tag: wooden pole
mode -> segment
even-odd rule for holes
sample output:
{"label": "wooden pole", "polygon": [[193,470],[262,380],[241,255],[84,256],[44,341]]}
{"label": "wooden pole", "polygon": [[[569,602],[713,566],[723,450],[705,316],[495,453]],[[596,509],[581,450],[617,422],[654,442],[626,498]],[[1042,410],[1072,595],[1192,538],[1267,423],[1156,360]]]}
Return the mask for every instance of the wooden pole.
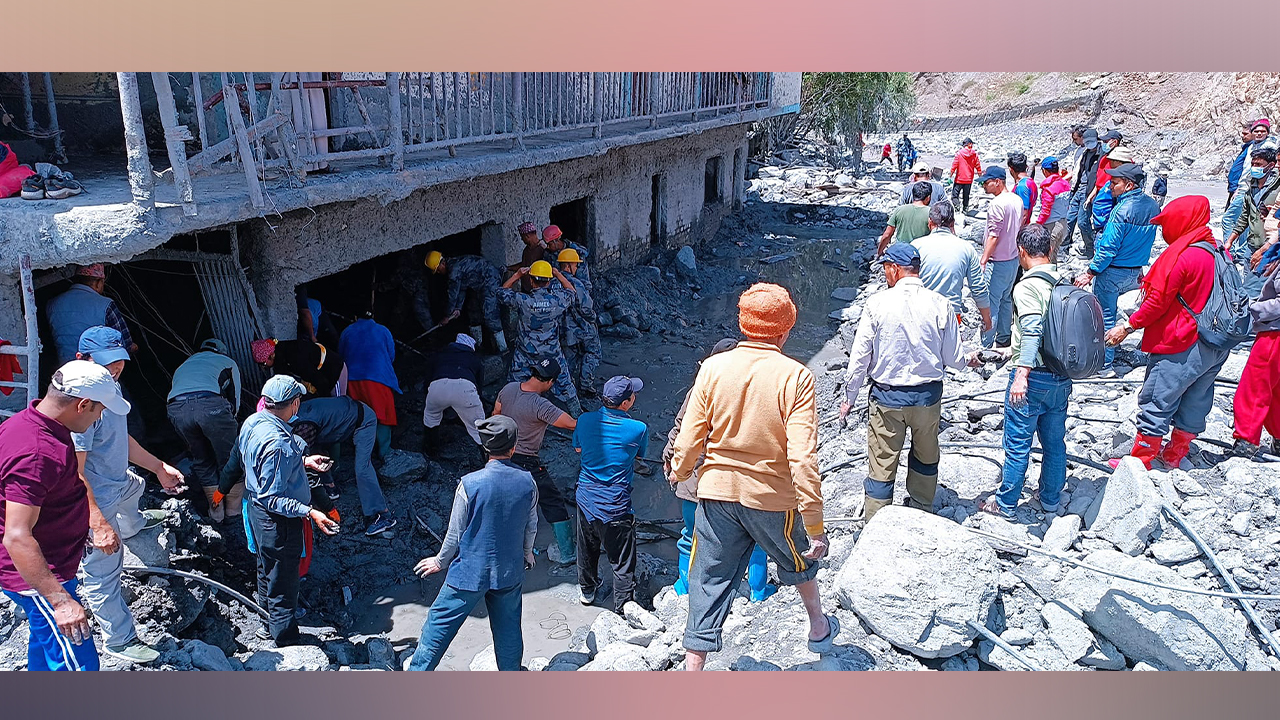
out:
{"label": "wooden pole", "polygon": [[265,199],[261,187],[251,141],[248,135],[240,109],[237,91],[228,83],[223,89],[226,105],[231,116],[232,130],[240,153],[242,166],[248,186],[248,190],[253,207],[260,209],[265,207]]}
{"label": "wooden pole", "polygon": [[154,182],[143,125],[136,73],[120,72],[117,76],[125,134],[130,189],[134,202],[146,209],[154,208],[153,190]]}
{"label": "wooden pole", "polygon": [[203,90],[201,86],[200,72],[192,72],[193,92],[193,98],[195,107],[198,126],[198,133],[202,151],[209,147],[209,139],[206,125],[205,110],[203,100]]}
{"label": "wooden pole", "polygon": [[386,86],[388,97],[388,116],[392,154],[392,166],[394,170],[399,171],[404,169],[404,140],[402,130],[400,87],[401,72],[387,72]]}
{"label": "wooden pole", "polygon": [[190,217],[196,216],[197,210],[194,200],[192,183],[187,162],[185,141],[192,139],[189,129],[178,122],[176,107],[167,72],[152,72],[152,79],[155,89],[161,122],[165,133],[166,147],[172,170],[174,183],[183,206],[184,215]]}
{"label": "wooden pole", "polygon": [[51,72],[47,72],[43,74],[49,118],[49,131],[53,134],[55,145],[55,156],[59,163],[66,163],[67,159],[59,125]]}
{"label": "wooden pole", "polygon": [[34,116],[31,88],[29,74],[26,72],[21,72],[21,80],[25,120],[27,131],[34,133],[37,128]]}

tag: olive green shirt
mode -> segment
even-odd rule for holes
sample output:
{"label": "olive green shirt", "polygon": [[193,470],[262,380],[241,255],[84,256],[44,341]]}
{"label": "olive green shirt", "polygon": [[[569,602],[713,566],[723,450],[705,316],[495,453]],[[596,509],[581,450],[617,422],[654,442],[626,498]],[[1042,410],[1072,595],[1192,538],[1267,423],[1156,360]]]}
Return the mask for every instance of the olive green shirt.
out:
{"label": "olive green shirt", "polygon": [[912,204],[897,207],[890,215],[888,221],[888,226],[895,228],[894,241],[901,243],[909,243],[918,238],[929,234],[928,222],[929,207]]}

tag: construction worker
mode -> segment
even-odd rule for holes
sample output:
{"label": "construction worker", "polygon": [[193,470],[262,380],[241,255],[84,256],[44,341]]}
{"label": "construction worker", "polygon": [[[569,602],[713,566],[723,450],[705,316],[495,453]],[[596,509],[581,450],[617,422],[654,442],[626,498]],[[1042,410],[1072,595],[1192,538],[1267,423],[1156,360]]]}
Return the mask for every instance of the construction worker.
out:
{"label": "construction worker", "polygon": [[[525,222],[520,224],[517,231],[523,245],[521,262],[507,268],[509,272],[515,273],[522,267],[529,267],[535,262],[546,259],[547,247],[545,242],[539,235],[536,225],[531,222]],[[532,288],[532,279],[526,276],[522,281],[522,291],[528,293]]]}
{"label": "construction worker", "polygon": [[377,452],[384,464],[392,458],[391,433],[397,422],[395,395],[401,393],[394,367],[395,342],[390,330],[375,321],[370,311],[343,330],[338,347],[347,363],[349,375],[347,395],[373,409],[377,416]]}
{"label": "construction worker", "polygon": [[592,289],[588,263],[589,253],[585,247],[572,241],[566,240],[560,228],[555,225],[550,225],[543,229],[542,240],[547,250],[544,259],[552,263],[553,267],[564,269],[560,263],[565,262],[559,257],[567,249],[574,250],[579,258],[577,261],[580,265],[576,274],[586,285],[589,291]]}
{"label": "construction worker", "polygon": [[573,304],[565,314],[561,337],[566,358],[571,358],[571,374],[574,378],[579,395],[590,397],[596,395],[594,387],[596,371],[600,364],[602,351],[589,281],[585,279],[587,267],[576,250],[571,247],[560,251],[557,258],[563,272],[574,286],[575,294]]}
{"label": "construction worker", "polygon": [[273,375],[289,375],[304,385],[307,399],[334,396],[346,371],[345,361],[336,347],[331,348],[305,339],[285,340],[268,338],[252,341],[251,351],[254,362]]}
{"label": "construction worker", "polygon": [[28,627],[28,671],[98,671],[99,660],[87,613],[78,596],[77,569],[89,543],[95,552],[120,553],[119,541],[112,528],[97,515],[98,531],[91,536],[89,488],[78,476],[72,434],[87,431],[107,410],[124,417],[131,409],[108,370],[92,362],[72,361],[56,371],[44,396],[0,425],[0,501],[5,509],[0,515],[0,589],[26,616]]}
{"label": "construction worker", "polygon": [[103,296],[106,283],[105,268],[102,262],[76,267],[70,288],[49,301],[46,307],[46,315],[54,336],[54,343],[59,365],[75,359],[79,340],[83,332],[90,327],[103,325],[114,328],[120,333],[126,350],[136,353],[137,347],[132,338],[127,325],[114,300]]}
{"label": "construction worker", "polygon": [[497,267],[480,256],[466,255],[445,259],[439,251],[430,251],[425,260],[426,267],[435,274],[448,274],[448,300],[445,318],[438,324],[445,325],[460,317],[466,300],[480,304],[482,317],[478,319],[469,314],[468,318],[471,335],[479,342],[483,342],[483,328],[487,328],[493,335],[495,346],[500,353],[506,352],[507,346],[495,291],[500,282],[500,273]]}
{"label": "construction worker", "polygon": [[331,462],[321,455],[305,456],[306,445],[294,435],[287,422],[296,415],[307,388],[288,375],[275,375],[262,388],[263,409],[250,416],[243,425],[237,444],[246,476],[249,522],[256,545],[258,602],[268,613],[267,627],[260,637],[273,640],[279,646],[294,644],[299,638],[296,610],[298,601],[299,569],[304,547],[304,524],[310,520],[326,535],[338,533],[339,525],[322,511],[311,506],[311,493],[306,471],[326,472]]}
{"label": "construction worker", "polygon": [[244,483],[238,484],[227,493],[234,502],[214,507],[213,494],[217,490],[220,470],[230,458],[239,430],[237,418],[241,388],[241,377],[237,363],[228,356],[225,343],[212,337],[175,370],[167,402],[167,414],[175,430],[184,441],[191,456],[191,474],[199,483],[209,504],[208,516],[215,523],[240,515],[240,499],[243,493]]}
{"label": "construction worker", "polygon": [[[424,431],[423,444],[425,453],[432,456],[438,455],[440,428],[445,410],[452,408],[479,449],[482,441],[474,423],[484,419],[485,414],[479,391],[484,383],[483,364],[475,351],[476,341],[471,336],[459,333],[454,341],[433,356],[434,365],[429,376],[423,416]],[[486,461],[481,448],[479,454],[482,466]]]}
{"label": "construction worker", "polygon": [[[581,412],[581,407],[560,342],[561,319],[573,305],[576,291],[573,284],[560,270],[552,268],[546,261],[536,261],[532,266],[520,269],[498,289],[498,301],[518,310],[520,334],[512,359],[509,380],[522,381],[530,377],[534,364],[543,358],[555,359],[560,372],[551,391],[553,396],[564,404],[570,415],[577,417]],[[519,293],[510,288],[525,275],[533,278],[533,291],[529,294]],[[552,287],[550,281],[554,277],[561,287]]]}
{"label": "construction worker", "polygon": [[520,432],[516,422],[510,417],[495,415],[476,424],[484,448],[491,458],[483,469],[461,477],[455,493],[448,529],[436,556],[421,560],[413,570],[422,578],[446,570],[445,581],[431,607],[408,671],[434,671],[472,609],[483,599],[488,613],[498,670],[520,671],[524,648],[521,628],[522,585],[526,569],[535,563],[533,550],[537,527],[538,490],[531,475],[511,460]]}
{"label": "construction worker", "polygon": [[494,415],[505,415],[515,420],[519,431],[511,461],[531,473],[538,487],[538,505],[555,535],[558,556],[551,559],[562,564],[575,563],[574,534],[566,501],[539,457],[546,429],[552,427],[573,430],[577,425],[575,418],[561,410],[542,396],[562,373],[559,364],[554,358],[542,358],[532,365],[530,377],[522,382],[511,382],[498,393],[494,408]]}
{"label": "construction worker", "polygon": [[[104,547],[95,542],[81,563],[84,596],[101,630],[106,654],[138,664],[151,663],[159,657],[159,652],[138,639],[132,614],[122,594],[121,580],[124,564],[124,554],[111,547],[163,522],[165,513],[160,510],[140,512],[138,504],[145,488],[143,479],[130,470],[130,463],[154,472],[166,494],[177,495],[185,490],[183,474],[142,448],[128,433],[127,416],[108,410],[85,431],[72,434],[81,476],[88,490],[90,531],[93,535],[117,539]],[[117,330],[103,326],[88,328],[81,336],[77,358],[103,366],[117,383],[130,357]]]}

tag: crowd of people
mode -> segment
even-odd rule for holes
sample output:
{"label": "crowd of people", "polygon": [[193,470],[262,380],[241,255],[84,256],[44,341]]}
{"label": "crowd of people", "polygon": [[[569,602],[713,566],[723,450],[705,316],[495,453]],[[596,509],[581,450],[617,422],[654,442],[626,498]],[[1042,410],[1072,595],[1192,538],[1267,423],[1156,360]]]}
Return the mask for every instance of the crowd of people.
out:
{"label": "crowd of people", "polygon": [[[1214,237],[1207,198],[1191,195],[1164,202],[1162,175],[1147,193],[1147,173],[1119,131],[1074,127],[1069,152],[1029,162],[1022,152],[982,169],[970,138],[955,157],[951,196],[925,164],[907,164],[913,176],[876,247],[888,288],[867,298],[850,351],[841,418],[865,407],[868,445],[863,518],[868,522],[889,503],[907,435],[906,505],[932,512],[937,488],[941,404],[948,370],[999,362],[1010,367],[1004,414],[1002,475],[980,509],[1013,518],[1022,498],[1034,438],[1042,454],[1036,509],[1055,515],[1066,479],[1066,417],[1075,379],[1116,376],[1114,349],[1139,330],[1147,360],[1132,455],[1149,467],[1183,464],[1213,405],[1214,382],[1231,349],[1251,338],[1252,350],[1234,399],[1236,454],[1257,454],[1265,428],[1280,454],[1280,252],[1275,236],[1280,174],[1267,120],[1250,123],[1232,174],[1222,241]],[[164,512],[138,510],[145,482],[130,465],[152,472],[165,493],[181,494],[189,478],[201,486],[212,522],[240,521],[257,562],[257,600],[268,616],[261,637],[280,646],[298,642],[298,583],[316,549],[313,535],[340,532],[333,448],[352,442],[355,480],[367,536],[383,535],[398,522],[383,495],[374,459],[394,460],[390,429],[397,424],[396,338],[369,313],[338,332],[317,301],[299,294],[299,338],[255,340],[251,355],[271,376],[255,395],[257,410],[238,423],[243,376],[222,340],[209,339],[174,372],[167,414],[190,452],[190,478],[143,448],[128,432],[130,405],[117,382],[136,349],[114,303],[103,295],[104,268],[87,265],[47,310],[61,364],[44,396],[0,426],[0,588],[27,613],[30,669],[97,669],[89,607],[108,654],[142,664],[159,655],[138,637],[121,590],[122,542],[164,521]],[[519,670],[522,660],[521,602],[525,572],[534,565],[539,510],[555,536],[547,560],[576,565],[580,603],[592,605],[602,596],[601,554],[612,568],[612,607],[619,614],[636,597],[636,514],[630,494],[650,429],[630,414],[645,386],[641,378],[620,374],[595,386],[600,354],[587,252],[552,226],[541,231],[524,223],[522,260],[504,271],[479,256],[426,255],[425,271],[448,279],[447,307],[428,333],[466,315],[468,328],[434,356],[426,382],[424,448],[436,454],[447,410],[465,425],[478,469],[460,476],[440,551],[413,567],[418,576],[445,574],[408,669],[434,670],[472,609],[486,603],[498,669]],[[744,575],[752,602],[770,597],[769,560],[779,583],[795,586],[808,616],[808,649],[828,653],[841,628],[836,617],[823,611],[815,574],[828,548],[817,459],[817,403],[813,373],[783,352],[797,319],[797,307],[785,287],[758,282],[738,297],[739,339],[725,338],[710,348],[667,436],[662,469],[683,507],[677,594],[688,595],[685,668],[697,671],[721,645],[722,630]],[[571,503],[540,458],[547,431],[569,431],[580,461]],[[486,340],[511,354],[509,376],[488,413],[478,391],[486,384],[479,349]],[[985,231],[977,244],[956,236],[956,210],[967,213],[975,180],[988,196]],[[980,347],[963,348],[967,288],[981,326]],[[1119,295],[1141,288],[1137,312],[1121,320]],[[1073,277],[1059,260],[1074,250],[1087,268]],[[500,308],[516,316],[509,344]],[[583,398],[599,397],[599,408],[584,413]],[[1158,233],[1168,247],[1151,259]]]}

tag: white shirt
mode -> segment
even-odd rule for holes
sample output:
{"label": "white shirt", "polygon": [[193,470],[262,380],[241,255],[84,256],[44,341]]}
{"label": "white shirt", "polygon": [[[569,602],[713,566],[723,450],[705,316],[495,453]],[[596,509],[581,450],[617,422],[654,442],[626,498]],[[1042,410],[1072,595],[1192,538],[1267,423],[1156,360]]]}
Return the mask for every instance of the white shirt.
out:
{"label": "white shirt", "polygon": [[958,369],[966,367],[967,362],[961,350],[957,321],[948,298],[925,287],[918,277],[904,277],[892,287],[876,293],[869,298],[861,316],[850,353],[845,390],[848,401],[852,404],[857,394],[868,378],[882,385],[901,387],[913,387],[943,380],[947,366]]}

